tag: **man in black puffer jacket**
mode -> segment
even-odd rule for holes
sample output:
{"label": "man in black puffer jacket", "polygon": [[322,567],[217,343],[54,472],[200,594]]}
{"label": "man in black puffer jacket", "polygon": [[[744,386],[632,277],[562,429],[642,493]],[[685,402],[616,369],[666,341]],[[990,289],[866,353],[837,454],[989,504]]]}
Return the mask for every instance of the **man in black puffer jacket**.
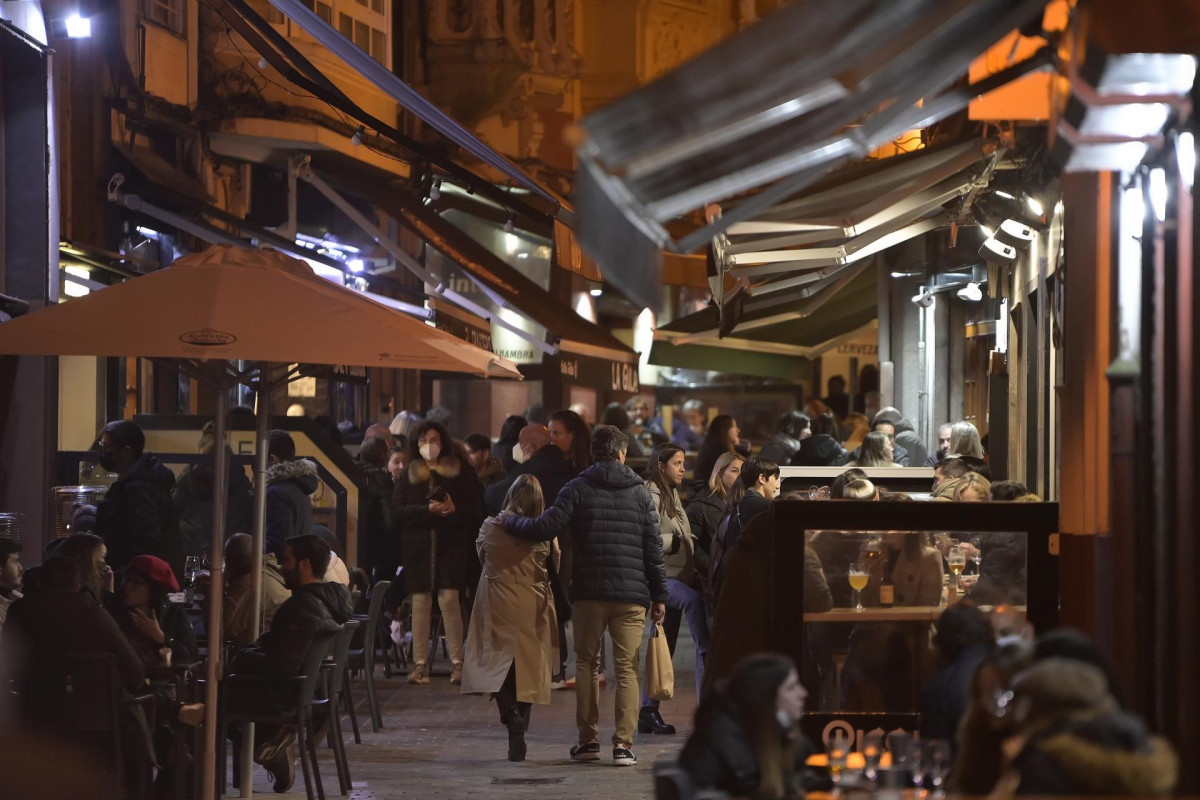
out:
{"label": "man in black puffer jacket", "polygon": [[[287,540],[281,571],[292,596],[278,608],[268,630],[252,645],[236,653],[230,662],[230,673],[252,680],[230,681],[230,705],[238,711],[255,710],[277,713],[295,704],[295,688],[287,679],[298,674],[316,633],[322,631],[335,631],[353,614],[353,604],[348,589],[338,581],[324,582],[332,551],[318,535],[309,534]],[[293,757],[294,730],[289,727],[256,725],[254,761],[265,766],[275,779],[276,792],[286,791],[294,778]]]}
{"label": "man in black puffer jacket", "polygon": [[599,760],[598,727],[599,684],[596,673],[603,634],[607,629],[612,639],[617,690],[615,700],[614,764],[627,767],[637,763],[630,747],[639,712],[638,655],[648,606],[655,622],[664,619],[667,588],[656,509],[642,478],[624,464],[628,444],[625,435],[614,426],[598,425],[592,434],[591,453],[595,463],[564,487],[551,507],[537,519],[505,516],[505,526],[516,537],[546,542],[565,530],[571,531],[575,560],[570,590],[577,660],[576,689],[579,744],[570,750],[573,761]]}

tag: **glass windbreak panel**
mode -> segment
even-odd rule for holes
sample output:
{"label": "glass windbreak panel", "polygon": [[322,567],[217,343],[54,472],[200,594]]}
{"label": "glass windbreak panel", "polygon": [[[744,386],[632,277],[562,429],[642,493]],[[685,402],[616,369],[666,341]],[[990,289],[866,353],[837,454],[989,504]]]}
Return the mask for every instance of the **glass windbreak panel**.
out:
{"label": "glass windbreak panel", "polygon": [[[939,618],[948,608],[971,603],[992,619],[994,628],[1002,633],[1025,614],[1026,595],[1027,535],[1023,532],[872,532],[806,531],[804,575],[804,616],[805,644],[803,680],[809,691],[808,711],[919,713],[922,690],[947,663],[937,649],[935,637]],[[979,642],[981,653],[988,642]]]}

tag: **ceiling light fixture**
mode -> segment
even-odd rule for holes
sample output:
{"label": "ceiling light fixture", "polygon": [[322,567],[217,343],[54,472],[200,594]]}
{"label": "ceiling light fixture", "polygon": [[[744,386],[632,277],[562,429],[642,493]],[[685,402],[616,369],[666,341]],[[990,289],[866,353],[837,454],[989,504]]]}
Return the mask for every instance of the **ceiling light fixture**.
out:
{"label": "ceiling light fixture", "polygon": [[962,300],[970,302],[981,302],[983,295],[978,283],[972,281],[962,288],[958,290],[957,297]]}
{"label": "ceiling light fixture", "polygon": [[1035,233],[1031,227],[1017,220],[1007,218],[1001,225],[996,234],[996,240],[1019,250],[1027,250],[1035,237]]}

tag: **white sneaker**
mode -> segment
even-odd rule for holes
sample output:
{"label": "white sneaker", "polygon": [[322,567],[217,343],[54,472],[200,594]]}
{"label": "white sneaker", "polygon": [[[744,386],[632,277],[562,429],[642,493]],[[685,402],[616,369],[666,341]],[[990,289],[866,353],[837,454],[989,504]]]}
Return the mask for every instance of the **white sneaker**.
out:
{"label": "white sneaker", "polygon": [[637,764],[637,759],[629,746],[623,745],[618,745],[613,747],[613,756],[614,766],[622,767],[625,766],[633,766]]}

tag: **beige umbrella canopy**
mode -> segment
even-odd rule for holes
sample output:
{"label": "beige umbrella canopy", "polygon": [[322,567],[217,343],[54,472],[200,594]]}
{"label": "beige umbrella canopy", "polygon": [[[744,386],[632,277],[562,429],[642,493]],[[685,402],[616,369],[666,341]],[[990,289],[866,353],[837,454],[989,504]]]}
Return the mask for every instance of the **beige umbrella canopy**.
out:
{"label": "beige umbrella canopy", "polygon": [[270,362],[432,369],[498,377],[521,377],[515,364],[318,276],[303,261],[272,251],[239,249],[224,244],[180,259],[170,267],[0,325],[0,354],[131,356],[188,359],[203,361],[231,359]]}
{"label": "beige umbrella canopy", "polygon": [[[288,372],[272,365],[311,364],[430,369],[492,377],[521,377],[516,365],[362,295],[318,277],[305,262],[276,252],[223,245],[177,260],[172,266],[83,297],[0,324],[0,354],[134,356],[174,360],[191,373],[224,389],[238,381],[253,386],[260,394],[255,465],[255,559],[252,570],[252,620],[258,620],[264,540],[266,449],[270,391],[288,378]],[[204,797],[214,796],[216,718],[220,647],[211,647],[207,674]],[[225,521],[225,481],[215,481],[214,492],[211,592],[222,593],[221,559]],[[221,641],[221,603],[212,603],[209,610],[208,631],[211,643]],[[224,440],[227,392],[217,391],[216,439]],[[248,735],[243,756],[242,796],[249,796],[252,736]],[[215,447],[214,474],[226,474],[227,448]],[[253,362],[246,369],[235,369],[230,360]]]}

